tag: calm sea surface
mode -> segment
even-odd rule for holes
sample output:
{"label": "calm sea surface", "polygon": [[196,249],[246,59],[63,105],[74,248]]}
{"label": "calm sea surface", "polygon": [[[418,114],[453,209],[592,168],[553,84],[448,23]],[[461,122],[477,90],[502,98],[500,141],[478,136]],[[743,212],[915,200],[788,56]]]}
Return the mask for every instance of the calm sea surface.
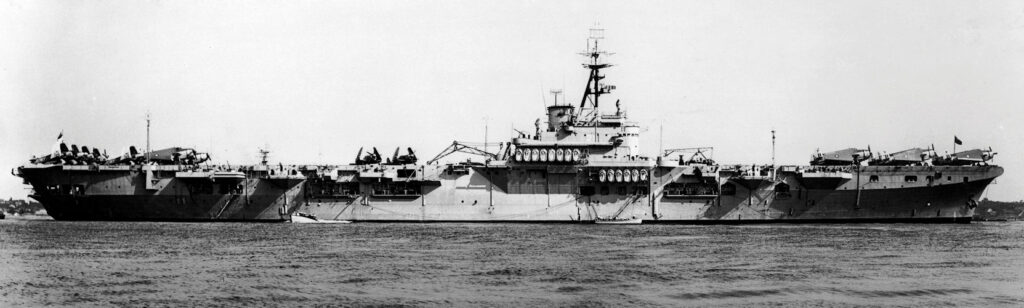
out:
{"label": "calm sea surface", "polygon": [[394,306],[707,306],[711,305],[834,306],[881,305],[916,306],[1024,306],[1024,222],[935,225],[894,224],[718,226],[642,226],[507,224],[332,224],[155,223],[75,222],[0,220],[0,306]]}

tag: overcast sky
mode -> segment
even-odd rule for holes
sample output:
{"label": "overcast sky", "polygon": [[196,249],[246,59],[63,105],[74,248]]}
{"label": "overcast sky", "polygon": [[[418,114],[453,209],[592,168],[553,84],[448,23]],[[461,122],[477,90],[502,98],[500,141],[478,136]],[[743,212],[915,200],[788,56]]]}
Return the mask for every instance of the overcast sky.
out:
{"label": "overcast sky", "polygon": [[[455,140],[483,141],[485,123],[489,124],[490,141],[508,140],[512,127],[530,131],[552,88],[564,88],[567,100],[578,103],[588,75],[580,65],[588,31],[596,23],[606,29],[603,46],[614,53],[606,82],[619,87],[607,101],[620,98],[630,117],[647,129],[640,149],[652,155],[659,149],[659,127],[664,129],[664,147],[714,146],[714,159],[729,163],[768,163],[771,155],[770,130],[777,130],[777,159],[780,164],[806,164],[813,151],[870,146],[873,151],[895,151],[934,144],[940,152],[951,151],[954,134],[969,147],[993,147],[1006,171],[985,197],[1001,200],[1024,200],[1024,138],[1024,1],[649,1],[635,2],[571,1],[351,1],[7,1],[0,4],[0,164],[6,171],[48,151],[61,130],[67,142],[116,152],[131,144],[145,146],[145,113],[152,113],[152,147],[187,146],[210,152],[217,162],[256,163],[258,148],[268,144],[275,162],[349,164],[361,146],[376,146],[387,155],[397,146],[412,146],[425,161]],[[24,198],[29,191],[16,176],[0,176],[0,197]]]}

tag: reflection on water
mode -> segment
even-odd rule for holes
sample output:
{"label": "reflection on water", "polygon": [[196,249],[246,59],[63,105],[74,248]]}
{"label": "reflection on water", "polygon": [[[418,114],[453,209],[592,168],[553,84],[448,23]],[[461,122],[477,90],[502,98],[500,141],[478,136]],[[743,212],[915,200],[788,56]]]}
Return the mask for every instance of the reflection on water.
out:
{"label": "reflection on water", "polygon": [[1024,222],[959,225],[891,225],[649,226],[497,224],[365,224],[331,225],[299,224],[69,222],[0,220],[0,306],[165,305],[352,305],[465,306],[614,306],[637,305],[680,306],[738,305],[818,306],[875,305],[930,306],[941,304],[984,306],[1024,306]]}

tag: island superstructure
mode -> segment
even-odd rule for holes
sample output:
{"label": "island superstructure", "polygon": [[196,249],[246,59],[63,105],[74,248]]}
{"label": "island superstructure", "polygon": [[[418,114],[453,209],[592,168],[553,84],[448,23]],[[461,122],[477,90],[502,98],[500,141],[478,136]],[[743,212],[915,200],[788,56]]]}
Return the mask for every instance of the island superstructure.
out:
{"label": "island superstructure", "polygon": [[[628,118],[616,99],[613,112],[602,113],[603,96],[616,89],[604,82],[607,54],[599,48],[602,32],[593,30],[585,54],[589,77],[578,105],[557,102],[545,108],[547,122],[535,121],[535,130],[501,143],[496,153],[465,142],[454,142],[437,157],[421,164],[412,148],[385,158],[374,148],[364,148],[350,165],[282,165],[212,166],[194,149],[173,148],[141,154],[134,151],[113,160],[99,153],[65,148],[13,170],[35,189],[32,196],[57,220],[257,221],[285,221],[295,214],[329,220],[361,222],[620,222],[637,223],[894,222],[969,222],[981,194],[1004,169],[990,163],[995,152],[977,149],[941,156],[931,149],[916,148],[884,155],[858,148],[815,154],[809,166],[717,165],[709,148],[671,149],[650,157],[640,152],[641,126]],[[456,152],[476,154],[480,160],[441,163],[445,155]]]}

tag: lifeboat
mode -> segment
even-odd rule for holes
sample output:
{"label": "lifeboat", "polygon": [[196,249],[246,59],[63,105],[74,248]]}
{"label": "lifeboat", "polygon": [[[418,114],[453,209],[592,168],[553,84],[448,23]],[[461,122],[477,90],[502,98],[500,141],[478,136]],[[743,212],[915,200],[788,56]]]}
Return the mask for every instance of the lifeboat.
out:
{"label": "lifeboat", "polygon": [[548,159],[548,153],[547,149],[542,149],[540,150],[539,151],[539,161],[547,161]]}
{"label": "lifeboat", "polygon": [[623,174],[622,170],[616,170],[615,173],[615,182],[623,182]]}
{"label": "lifeboat", "polygon": [[648,171],[646,170],[640,170],[639,173],[639,177],[640,181],[647,181],[648,175]]}
{"label": "lifeboat", "polygon": [[539,150],[535,149],[533,149],[532,151],[531,149],[530,161],[539,161]]}
{"label": "lifeboat", "polygon": [[601,182],[605,182],[607,178],[607,174],[605,170],[600,170],[599,173],[599,181]]}
{"label": "lifeboat", "polygon": [[514,156],[516,161],[521,161],[523,160],[523,156],[522,151],[521,149],[517,149]]}
{"label": "lifeboat", "polygon": [[579,149],[575,149],[572,151],[571,160],[575,162],[580,160],[581,156],[581,153]]}
{"label": "lifeboat", "polygon": [[631,171],[633,181],[644,181],[644,179],[641,179],[638,170],[635,169]]}
{"label": "lifeboat", "polygon": [[563,149],[558,149],[556,152],[556,161],[565,161],[565,154]]}
{"label": "lifeboat", "polygon": [[547,161],[553,162],[556,161],[556,156],[555,149],[549,149],[548,152],[547,157]]}

